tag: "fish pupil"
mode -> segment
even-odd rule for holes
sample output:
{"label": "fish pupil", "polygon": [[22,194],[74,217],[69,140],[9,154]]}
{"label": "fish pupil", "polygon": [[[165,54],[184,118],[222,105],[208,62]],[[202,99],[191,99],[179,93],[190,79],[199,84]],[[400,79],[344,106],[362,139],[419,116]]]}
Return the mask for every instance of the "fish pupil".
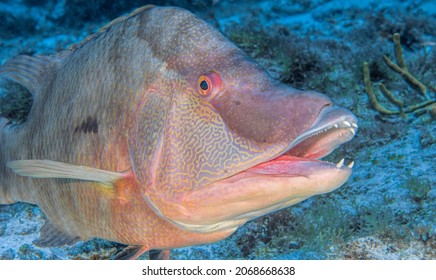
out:
{"label": "fish pupil", "polygon": [[203,80],[202,82],[201,80],[200,87],[201,89],[205,91],[208,90],[209,87],[207,81]]}

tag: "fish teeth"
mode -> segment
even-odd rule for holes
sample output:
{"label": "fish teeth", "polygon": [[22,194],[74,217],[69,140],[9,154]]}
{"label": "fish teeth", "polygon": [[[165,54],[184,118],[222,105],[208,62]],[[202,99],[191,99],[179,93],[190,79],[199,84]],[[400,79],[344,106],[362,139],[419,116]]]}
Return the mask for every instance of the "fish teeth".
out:
{"label": "fish teeth", "polygon": [[357,134],[356,133],[354,129],[353,128],[349,128],[353,135]]}
{"label": "fish teeth", "polygon": [[334,124],[334,127],[337,128],[338,128],[338,124]]}
{"label": "fish teeth", "polygon": [[351,169],[351,167],[352,169],[354,165],[354,161],[351,162],[351,163],[346,166]]}
{"label": "fish teeth", "polygon": [[343,121],[343,125],[344,124],[349,127],[351,127],[351,124],[347,121]]}
{"label": "fish teeth", "polygon": [[355,128],[358,128],[358,125],[355,123],[351,123],[351,126]]}
{"label": "fish teeth", "polygon": [[337,168],[341,168],[342,167],[344,162],[344,158],[342,158],[336,165]]}

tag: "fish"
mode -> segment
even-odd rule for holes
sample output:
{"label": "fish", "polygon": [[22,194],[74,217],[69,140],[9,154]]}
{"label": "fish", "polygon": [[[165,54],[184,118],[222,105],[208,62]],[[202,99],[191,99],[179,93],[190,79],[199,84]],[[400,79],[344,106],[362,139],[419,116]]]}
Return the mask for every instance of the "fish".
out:
{"label": "fish", "polygon": [[32,105],[24,122],[11,124],[3,117],[0,122],[0,204],[23,202],[38,205],[47,218],[34,245],[42,247],[64,246],[95,237],[129,245],[117,258],[135,259],[148,252],[156,258],[169,259],[171,249],[215,242],[226,238],[250,220],[288,207],[315,195],[331,192],[344,184],[351,175],[354,162],[346,166],[342,160],[336,164],[320,160],[354,137],[358,129],[357,118],[347,109],[335,106],[328,96],[317,92],[300,90],[276,81],[258,64],[216,29],[190,12],[181,8],[147,5],[114,20],[79,43],[53,55],[21,55],[7,60],[0,68],[0,78],[9,83],[17,84],[32,95]]}

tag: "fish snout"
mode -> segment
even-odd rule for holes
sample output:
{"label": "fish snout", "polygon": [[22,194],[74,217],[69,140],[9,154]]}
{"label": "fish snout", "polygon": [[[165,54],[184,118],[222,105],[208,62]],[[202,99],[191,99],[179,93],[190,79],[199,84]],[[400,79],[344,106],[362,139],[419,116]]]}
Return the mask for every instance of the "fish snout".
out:
{"label": "fish snout", "polygon": [[268,87],[236,89],[230,91],[211,102],[222,118],[229,130],[233,133],[248,140],[265,145],[274,145],[279,143],[287,145],[300,134],[309,128],[315,122],[323,108],[332,106],[332,101],[326,96],[320,93],[308,91],[300,91],[284,85],[278,84],[268,85]]}
{"label": "fish snout", "polygon": [[326,108],[333,107],[333,102],[326,95],[312,91],[298,91],[292,92],[288,90],[285,92],[279,92],[278,95],[281,96],[272,106],[271,111],[275,116],[276,119],[282,120],[280,126],[275,128],[276,129],[283,132],[284,141],[291,141],[297,138],[301,134],[312,126],[318,120],[320,115]]}

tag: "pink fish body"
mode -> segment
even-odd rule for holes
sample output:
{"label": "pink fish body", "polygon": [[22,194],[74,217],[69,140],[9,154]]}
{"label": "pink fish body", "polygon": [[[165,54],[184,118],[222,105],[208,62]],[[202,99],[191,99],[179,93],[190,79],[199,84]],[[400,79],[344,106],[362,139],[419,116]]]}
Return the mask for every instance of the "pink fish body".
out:
{"label": "pink fish body", "polygon": [[8,204],[22,201],[38,205],[48,218],[36,244],[40,246],[58,246],[97,237],[138,247],[124,256],[135,258],[152,249],[161,250],[214,242],[227,237],[247,221],[294,204],[314,195],[330,192],[342,185],[350,177],[352,165],[333,164],[319,160],[340,145],[352,139],[357,131],[357,120],[351,112],[334,106],[329,98],[319,93],[300,91],[273,80],[266,72],[219,32],[189,12],[179,8],[146,6],[112,22],[81,43],[53,56],[21,56],[8,60],[0,69],[0,77],[9,82],[19,84],[33,95],[33,103],[25,122],[12,126],[3,121],[0,126],[0,203]]}

